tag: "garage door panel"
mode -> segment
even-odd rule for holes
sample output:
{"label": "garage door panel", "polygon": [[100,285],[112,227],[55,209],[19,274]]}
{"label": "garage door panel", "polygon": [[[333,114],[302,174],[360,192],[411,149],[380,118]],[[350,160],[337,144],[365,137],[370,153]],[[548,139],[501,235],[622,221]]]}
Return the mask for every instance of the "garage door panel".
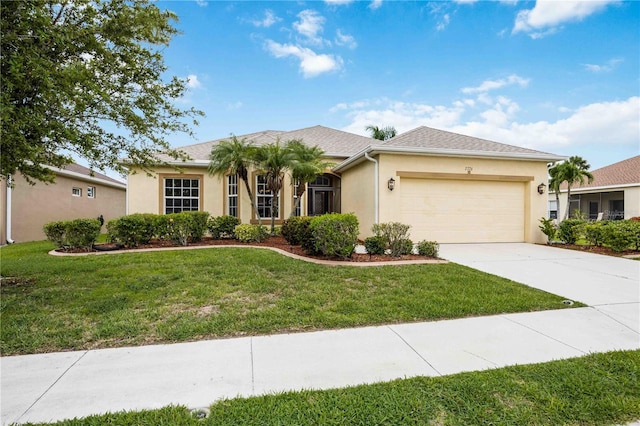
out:
{"label": "garage door panel", "polygon": [[519,182],[469,181],[447,180],[411,179],[403,178],[401,182],[401,210],[402,223],[412,224],[411,235],[415,241],[426,239],[443,242],[519,242],[524,240],[524,183]]}

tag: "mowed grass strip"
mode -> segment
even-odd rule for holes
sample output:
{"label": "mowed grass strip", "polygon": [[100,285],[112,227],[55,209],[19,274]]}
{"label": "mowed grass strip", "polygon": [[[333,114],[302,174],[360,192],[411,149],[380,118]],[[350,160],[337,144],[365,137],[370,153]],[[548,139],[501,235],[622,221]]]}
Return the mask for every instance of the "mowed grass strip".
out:
{"label": "mowed grass strip", "polygon": [[186,407],[172,406],[157,410],[117,413],[59,422],[55,424],[68,426],[135,425],[334,425],[595,425],[625,424],[640,419],[640,351],[621,351],[541,364],[521,366],[435,378],[422,377],[335,390],[294,392],[243,399],[224,400],[211,405],[209,417],[198,420]]}
{"label": "mowed grass strip", "polygon": [[196,340],[200,339],[339,328],[378,324],[423,321],[516,312],[564,308],[561,297],[533,289],[517,283],[455,264],[440,264],[374,267],[368,268],[323,266],[292,259],[265,249],[249,248],[218,248],[76,257],[56,257],[46,254],[53,247],[47,242],[14,244],[1,249],[1,352],[6,355]]}

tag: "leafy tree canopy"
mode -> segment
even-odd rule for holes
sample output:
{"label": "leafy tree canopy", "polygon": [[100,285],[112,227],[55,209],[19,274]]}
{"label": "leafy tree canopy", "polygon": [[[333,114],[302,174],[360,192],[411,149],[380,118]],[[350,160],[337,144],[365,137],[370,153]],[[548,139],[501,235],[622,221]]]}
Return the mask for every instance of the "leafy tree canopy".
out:
{"label": "leafy tree canopy", "polygon": [[192,135],[191,126],[197,124],[196,117],[204,114],[194,109],[179,109],[174,102],[186,91],[186,81],[174,77],[168,81],[162,80],[166,68],[161,51],[178,31],[171,25],[178,17],[172,12],[159,9],[154,2],[146,0],[31,0],[29,1],[0,1],[1,61],[1,178],[19,171],[30,181],[53,181],[54,174],[43,165],[61,167],[72,162],[72,154],[86,159],[92,169],[114,168],[123,174],[125,168],[117,161],[124,156],[134,165],[147,172],[156,163],[155,154],[161,150],[175,159],[185,158],[185,154],[171,148],[166,138],[177,131]]}

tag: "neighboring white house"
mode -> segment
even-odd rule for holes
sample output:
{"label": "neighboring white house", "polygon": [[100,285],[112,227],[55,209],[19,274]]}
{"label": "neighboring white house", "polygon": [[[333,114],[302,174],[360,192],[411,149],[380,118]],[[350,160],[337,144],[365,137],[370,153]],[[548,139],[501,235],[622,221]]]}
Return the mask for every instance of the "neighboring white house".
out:
{"label": "neighboring white house", "polygon": [[[627,219],[640,216],[640,155],[591,171],[594,177],[593,182],[571,188],[571,198],[569,206],[570,217],[574,217],[577,210],[586,217],[593,220],[602,212],[601,218],[605,220]],[[558,212],[556,204],[555,193],[549,192],[549,214],[550,218],[557,218]],[[567,205],[567,185],[565,184],[561,187],[560,204],[560,214],[564,215]]]}

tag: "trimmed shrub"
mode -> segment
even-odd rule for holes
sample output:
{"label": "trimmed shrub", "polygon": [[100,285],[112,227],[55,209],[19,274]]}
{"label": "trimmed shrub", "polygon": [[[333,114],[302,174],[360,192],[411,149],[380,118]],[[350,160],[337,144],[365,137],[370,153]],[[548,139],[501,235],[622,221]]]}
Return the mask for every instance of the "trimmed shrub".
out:
{"label": "trimmed shrub", "polygon": [[609,224],[606,222],[592,222],[584,224],[584,235],[587,240],[591,245],[600,246],[603,244],[605,229]]}
{"label": "trimmed shrub", "polygon": [[51,222],[44,225],[43,229],[47,238],[55,244],[58,248],[83,249],[90,250],[100,234],[101,225],[98,219],[78,219],[70,221]]}
{"label": "trimmed shrub", "polygon": [[625,226],[630,234],[631,244],[633,246],[635,246],[635,250],[640,250],[640,220],[637,221],[632,219],[625,222]]}
{"label": "trimmed shrub", "polygon": [[417,246],[417,250],[419,255],[427,256],[437,258],[439,253],[439,244],[435,241],[430,241],[424,240],[419,242]]}
{"label": "trimmed shrub", "polygon": [[408,232],[411,226],[397,222],[390,222],[388,223],[374,224],[372,227],[372,231],[375,235],[380,236],[385,240],[387,247],[390,251],[390,254],[395,257],[401,256],[406,248],[406,242],[402,241],[409,238]]}
{"label": "trimmed shrub", "polygon": [[43,226],[43,230],[48,240],[54,243],[59,248],[64,246],[65,240],[65,223],[61,221],[51,222],[47,223]]}
{"label": "trimmed shrub", "polygon": [[235,238],[241,242],[247,243],[250,242],[260,242],[267,238],[269,234],[267,228],[261,225],[243,224],[239,224],[234,228],[234,232]]}
{"label": "trimmed shrub", "polygon": [[281,230],[281,234],[290,245],[302,245],[302,242],[310,237],[310,231],[309,226],[311,221],[311,217],[305,216],[294,216],[284,221]]}
{"label": "trimmed shrub", "polygon": [[364,245],[367,252],[371,255],[381,255],[385,253],[386,249],[386,240],[382,236],[378,235],[373,235],[375,236],[367,237],[364,241]]}
{"label": "trimmed shrub", "polygon": [[180,213],[174,213],[166,215],[168,221],[167,228],[167,237],[175,244],[185,246],[187,245],[191,232],[193,220],[192,216],[187,212],[182,212]]}
{"label": "trimmed shrub", "polygon": [[311,220],[310,227],[314,240],[314,245],[315,251],[323,255],[330,256],[335,256],[343,258],[349,258],[354,251],[357,244],[358,226],[358,222],[357,217],[353,214],[345,214],[333,213],[315,217]]}
{"label": "trimmed shrub", "polygon": [[202,240],[207,231],[207,226],[210,215],[207,211],[190,211],[185,213],[190,217],[189,232],[189,236],[192,242],[197,242]]}
{"label": "trimmed shrub", "polygon": [[[634,235],[633,224],[637,223],[639,222],[625,221],[611,221],[605,228],[604,226],[603,239],[604,244],[610,246],[613,251],[621,252],[633,245],[637,245],[637,241],[635,241]],[[636,232],[640,233],[640,229]],[[639,234],[638,238],[640,238]]]}
{"label": "trimmed shrub", "polygon": [[582,236],[583,228],[585,224],[585,221],[580,219],[566,219],[560,223],[559,227],[558,238],[565,243],[570,244],[575,244],[578,239]]}
{"label": "trimmed shrub", "polygon": [[538,226],[540,229],[547,237],[547,243],[549,244],[555,238],[558,231],[557,225],[555,224],[554,219],[547,219],[543,217],[538,221],[542,224]]}
{"label": "trimmed shrub", "polygon": [[234,232],[235,227],[240,224],[240,220],[234,216],[228,215],[222,215],[224,216],[212,217],[208,220],[207,227],[213,239],[229,238],[233,238]]}
{"label": "trimmed shrub", "polygon": [[[397,253],[396,257],[399,256],[411,254],[413,251],[414,245],[412,240],[408,238],[403,238],[405,239],[401,239],[397,240],[396,249],[397,249],[396,253]],[[392,256],[394,252],[392,250]]]}
{"label": "trimmed shrub", "polygon": [[141,244],[146,244],[152,239],[156,232],[157,215],[153,214],[132,214],[109,221],[106,226],[111,241],[116,242],[126,247],[135,247]]}

